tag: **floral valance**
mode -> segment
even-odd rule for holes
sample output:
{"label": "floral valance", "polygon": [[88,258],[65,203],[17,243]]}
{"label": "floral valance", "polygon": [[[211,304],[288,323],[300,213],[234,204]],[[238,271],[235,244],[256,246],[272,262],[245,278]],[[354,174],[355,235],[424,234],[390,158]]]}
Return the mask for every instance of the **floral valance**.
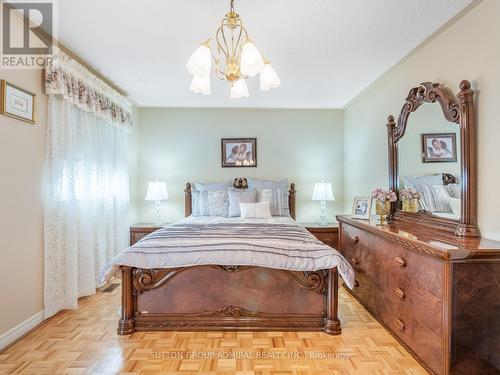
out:
{"label": "floral valance", "polygon": [[46,68],[45,75],[45,86],[46,94],[51,95],[62,95],[64,99],[76,105],[86,111],[95,113],[98,116],[107,119],[117,125],[122,127],[126,130],[130,130],[132,125],[132,103],[126,98],[93,74],[83,66],[60,51],[58,57],[53,65]]}

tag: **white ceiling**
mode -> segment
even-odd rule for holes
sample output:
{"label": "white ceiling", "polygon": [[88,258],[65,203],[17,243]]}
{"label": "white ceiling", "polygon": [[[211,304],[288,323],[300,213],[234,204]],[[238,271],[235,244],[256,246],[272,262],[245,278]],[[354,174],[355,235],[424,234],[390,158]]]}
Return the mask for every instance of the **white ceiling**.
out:
{"label": "white ceiling", "polygon": [[188,91],[191,78],[185,67],[187,60],[199,43],[214,34],[229,5],[229,0],[85,0],[58,0],[59,37],[61,42],[129,94],[131,99],[141,106],[176,107],[329,108],[341,108],[370,84],[469,4],[471,0],[235,0],[236,9],[261,52],[271,59],[283,82],[282,86],[269,92],[260,92],[258,77],[249,79],[250,99],[230,100],[228,84],[212,78],[212,96],[197,95]]}

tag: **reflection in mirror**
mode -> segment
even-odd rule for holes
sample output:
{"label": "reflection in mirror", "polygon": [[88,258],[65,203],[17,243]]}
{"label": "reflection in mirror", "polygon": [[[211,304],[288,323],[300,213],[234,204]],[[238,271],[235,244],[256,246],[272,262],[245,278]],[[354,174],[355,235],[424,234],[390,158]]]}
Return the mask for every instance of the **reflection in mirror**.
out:
{"label": "reflection in mirror", "polygon": [[424,103],[418,110],[410,114],[404,137],[399,140],[399,189],[413,189],[420,193],[420,199],[418,205],[418,211],[426,211],[440,217],[459,220],[461,213],[461,188],[460,183],[461,179],[460,172],[461,168],[460,151],[460,130],[458,125],[447,121],[444,116],[440,105],[436,103]]}

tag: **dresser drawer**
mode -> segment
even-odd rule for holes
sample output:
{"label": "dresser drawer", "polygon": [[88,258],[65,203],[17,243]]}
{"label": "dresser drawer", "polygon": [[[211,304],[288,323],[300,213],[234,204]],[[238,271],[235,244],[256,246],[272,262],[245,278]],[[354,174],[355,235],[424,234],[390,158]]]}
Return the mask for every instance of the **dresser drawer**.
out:
{"label": "dresser drawer", "polygon": [[383,304],[379,304],[379,312],[381,320],[390,328],[393,333],[397,336],[426,363],[427,366],[437,374],[441,374],[443,366],[442,364],[443,342],[442,338],[434,333],[413,317],[411,313],[404,311],[393,311],[390,306]]}
{"label": "dresser drawer", "polygon": [[[438,336],[442,336],[442,313],[443,301],[432,294],[414,285],[406,279],[397,276],[389,272],[384,272],[381,276],[383,281],[381,284],[381,291],[378,301],[379,305],[384,305],[393,312],[409,314],[422,325],[429,329]],[[383,311],[383,306],[378,309]]]}

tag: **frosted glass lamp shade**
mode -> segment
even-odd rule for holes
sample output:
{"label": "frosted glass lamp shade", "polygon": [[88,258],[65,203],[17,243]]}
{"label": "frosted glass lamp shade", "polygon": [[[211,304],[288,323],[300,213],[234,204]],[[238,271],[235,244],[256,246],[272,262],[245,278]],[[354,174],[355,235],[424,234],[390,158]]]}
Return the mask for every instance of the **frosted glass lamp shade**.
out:
{"label": "frosted glass lamp shade", "polygon": [[148,184],[148,189],[145,198],[146,201],[155,201],[168,200],[169,196],[167,190],[166,185],[164,182],[154,181],[150,181]]}
{"label": "frosted glass lamp shade", "polygon": [[280,86],[281,82],[279,77],[277,73],[271,64],[272,63],[266,63],[263,68],[260,74],[260,80],[261,90],[264,91],[268,91],[272,88],[276,88]]}
{"label": "frosted glass lamp shade", "polygon": [[244,44],[242,51],[240,67],[241,73],[245,76],[253,77],[260,73],[264,67],[264,61],[260,53],[256,47],[252,42],[248,41]]}
{"label": "frosted glass lamp shade", "polygon": [[323,183],[316,183],[314,189],[313,194],[311,199],[315,201],[333,201],[335,200],[332,189],[331,183],[327,183],[321,182]]}
{"label": "frosted glass lamp shade", "polygon": [[194,76],[202,78],[207,78],[209,75],[211,70],[212,58],[210,48],[205,45],[200,45],[190,58],[186,66],[189,72]]}
{"label": "frosted glass lamp shade", "polygon": [[211,91],[210,86],[210,79],[208,76],[205,78],[201,78],[197,76],[194,76],[191,83],[189,90],[195,93],[206,95],[210,95]]}
{"label": "frosted glass lamp shade", "polygon": [[236,99],[245,97],[249,97],[249,93],[247,84],[245,80],[243,79],[238,79],[231,87],[231,99]]}

